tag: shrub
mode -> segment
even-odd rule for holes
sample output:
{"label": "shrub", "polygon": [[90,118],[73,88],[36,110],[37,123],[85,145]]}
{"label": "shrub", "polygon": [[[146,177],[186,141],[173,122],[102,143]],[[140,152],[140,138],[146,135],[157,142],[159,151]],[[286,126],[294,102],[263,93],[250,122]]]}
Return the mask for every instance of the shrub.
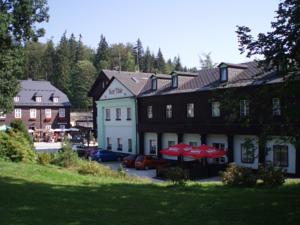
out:
{"label": "shrub", "polygon": [[15,132],[20,132],[24,134],[24,136],[33,147],[33,141],[32,137],[29,133],[27,128],[23,121],[19,119],[15,119],[17,120],[13,120],[10,124],[10,125]]}
{"label": "shrub", "polygon": [[253,173],[252,169],[244,167],[239,166],[234,163],[231,163],[227,169],[223,172],[221,172],[222,182],[227,185],[236,186],[253,186],[255,185],[257,181],[257,177],[256,174]]}
{"label": "shrub", "polygon": [[264,185],[271,186],[278,186],[282,185],[285,181],[285,172],[283,168],[279,167],[275,167],[272,165],[261,165],[258,171],[259,177],[263,182]]}
{"label": "shrub", "polygon": [[33,145],[29,142],[26,136],[24,133],[16,130],[10,130],[7,132],[0,132],[0,157],[9,160],[16,162],[21,162],[19,161],[27,162],[34,161],[35,159],[35,153],[33,149]]}
{"label": "shrub", "polygon": [[174,184],[178,184],[181,185],[185,184],[185,180],[187,179],[187,177],[184,169],[180,167],[169,167],[165,168],[165,175],[167,179],[172,181]]}
{"label": "shrub", "polygon": [[66,138],[64,141],[63,147],[61,152],[57,153],[51,163],[57,165],[64,167],[69,167],[76,166],[78,163],[78,157],[77,153],[73,151],[70,141],[69,142]]}
{"label": "shrub", "polygon": [[43,152],[38,154],[37,162],[42,165],[45,165],[50,164],[50,163],[53,159],[53,157],[54,159],[53,154],[47,152]]}

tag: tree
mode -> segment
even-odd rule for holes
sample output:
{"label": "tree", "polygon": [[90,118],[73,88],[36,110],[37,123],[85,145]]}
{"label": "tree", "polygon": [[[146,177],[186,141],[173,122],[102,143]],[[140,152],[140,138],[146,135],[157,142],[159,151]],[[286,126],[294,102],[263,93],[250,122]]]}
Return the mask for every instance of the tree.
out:
{"label": "tree", "polygon": [[84,46],[82,42],[82,36],[80,33],[79,38],[76,48],[75,55],[75,61],[76,63],[81,60],[83,60],[84,56]]}
{"label": "tree", "polygon": [[159,48],[156,59],[156,67],[158,71],[156,72],[165,73],[165,61],[162,53],[160,48]]}
{"label": "tree", "polygon": [[46,48],[42,57],[42,70],[45,75],[45,79],[50,81],[53,82],[54,80],[55,75],[54,74],[54,68],[55,54],[56,54],[53,42],[54,41],[50,40],[46,43]]}
{"label": "tree", "polygon": [[94,66],[96,67],[97,71],[100,71],[102,69],[108,69],[111,62],[110,61],[110,53],[108,44],[104,36],[102,35],[101,34],[100,40],[96,53],[94,61]]}
{"label": "tree", "polygon": [[48,21],[48,9],[46,0],[19,1],[15,0],[1,0],[0,3],[0,73],[0,112],[7,113],[12,111],[13,107],[13,97],[17,94],[19,86],[15,76],[22,73],[24,62],[24,55],[22,47],[27,41],[33,40],[35,41],[44,34],[44,28],[37,29],[35,24]]}
{"label": "tree", "polygon": [[111,45],[110,50],[110,58],[111,64],[110,68],[112,69],[126,71],[134,71],[135,69],[135,64],[134,57],[132,54],[132,46],[129,42],[125,45],[121,43],[118,44],[115,44]]}
{"label": "tree", "polygon": [[177,57],[175,56],[173,61],[174,69],[177,71],[182,71],[183,69],[180,58],[179,54]]}
{"label": "tree", "polygon": [[150,51],[149,47],[148,46],[144,55],[142,70],[144,72],[152,72],[153,68],[153,66],[155,59],[153,59],[153,58]]}
{"label": "tree", "polygon": [[[284,77],[283,84],[275,90],[277,95],[284,100],[285,105],[282,117],[282,121],[280,125],[283,135],[289,136],[291,140],[295,143],[298,148],[300,147],[300,119],[299,115],[300,85],[299,81],[294,79],[299,78],[300,64],[300,4],[299,0],[282,0],[279,4],[275,19],[277,20],[271,23],[272,31],[265,33],[258,33],[256,40],[251,34],[251,29],[245,26],[237,26],[237,33],[239,44],[239,49],[242,55],[244,52],[249,57],[256,55],[263,56],[263,60],[259,60],[259,64],[265,71],[275,70],[280,76]],[[269,96],[273,93],[264,88],[255,96]],[[263,128],[266,130],[270,130],[277,124],[271,123],[271,125]],[[261,99],[255,98],[258,102]]]}
{"label": "tree", "polygon": [[211,59],[211,54],[210,52],[208,53],[202,53],[202,56],[199,56],[200,66],[201,69],[208,69],[215,68],[217,64],[213,62],[212,57]]}
{"label": "tree", "polygon": [[73,72],[72,77],[71,101],[73,106],[79,108],[86,108],[91,107],[92,103],[90,98],[88,98],[87,94],[95,79],[96,70],[92,63],[92,62],[85,60],[83,61],[79,61],[76,65]]}
{"label": "tree", "polygon": [[138,41],[137,39],[136,43],[133,48],[133,54],[135,58],[135,62],[137,66],[137,70],[139,71],[143,66],[143,60],[144,52],[141,40],[138,37]]}

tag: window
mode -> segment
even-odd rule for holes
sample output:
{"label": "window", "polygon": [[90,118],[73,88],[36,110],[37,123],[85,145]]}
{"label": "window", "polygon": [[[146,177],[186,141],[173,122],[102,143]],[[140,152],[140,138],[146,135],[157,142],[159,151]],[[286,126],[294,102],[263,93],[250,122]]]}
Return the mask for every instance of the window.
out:
{"label": "window", "polygon": [[108,137],[106,139],[107,150],[111,150],[112,148],[111,139],[112,138]]}
{"label": "window", "polygon": [[128,140],[128,152],[132,152],[132,140],[130,137]]}
{"label": "window", "polygon": [[35,119],[36,117],[36,109],[30,109],[30,119]]}
{"label": "window", "polygon": [[152,90],[157,90],[157,79],[155,78],[153,78],[151,82],[152,88]]}
{"label": "window", "polygon": [[22,116],[22,110],[18,108],[16,108],[15,111],[15,118],[21,118]]}
{"label": "window", "polygon": [[118,151],[122,151],[122,146],[123,148],[122,143],[122,138],[117,138],[117,147],[118,145],[117,149]]}
{"label": "window", "polygon": [[194,147],[198,146],[198,143],[196,142],[189,142],[189,145]]}
{"label": "window", "polygon": [[222,67],[224,68],[220,68],[220,76],[221,82],[224,82],[228,80],[228,71],[227,67]]}
{"label": "window", "polygon": [[50,119],[51,117],[51,109],[45,109],[45,115],[46,119]]}
{"label": "window", "polygon": [[104,90],[105,86],[105,82],[101,82],[102,83],[102,87]]}
{"label": "window", "polygon": [[241,144],[241,162],[244,163],[253,163],[254,161],[255,156],[254,155],[254,150],[252,149],[247,149],[244,144]]}
{"label": "window", "polygon": [[15,96],[14,98],[14,102],[19,102],[20,98],[19,96]]}
{"label": "window", "polygon": [[173,146],[175,145],[175,141],[168,141],[168,147]]}
{"label": "window", "polygon": [[213,143],[212,146],[218,149],[223,149],[224,151],[225,147],[225,144],[223,143]]}
{"label": "window", "polygon": [[59,125],[59,128],[63,130],[65,129],[65,125]]}
{"label": "window", "polygon": [[178,87],[178,76],[177,75],[173,75],[172,78],[172,87],[174,88]]}
{"label": "window", "polygon": [[106,117],[106,121],[110,121],[111,120],[110,109],[107,109],[105,110],[106,114],[105,112]]}
{"label": "window", "polygon": [[280,99],[278,98],[273,98],[272,100],[272,104],[273,116],[280,116],[281,114],[281,108]]}
{"label": "window", "polygon": [[65,116],[65,108],[59,108],[59,116],[60,118],[64,118]]}
{"label": "window", "polygon": [[0,119],[6,119],[6,114],[5,114],[2,112],[0,112]]}
{"label": "window", "polygon": [[245,117],[249,115],[249,100],[241,100],[240,103],[240,115],[241,117]]}
{"label": "window", "polygon": [[286,145],[274,145],[273,148],[273,162],[275,166],[288,167],[288,146]]}
{"label": "window", "polygon": [[220,102],[216,101],[214,102],[212,102],[212,117],[220,117]]}
{"label": "window", "polygon": [[150,147],[150,154],[152,154],[156,155],[157,148],[157,144],[156,140],[151,140],[149,141]]}
{"label": "window", "polygon": [[47,130],[51,130],[52,126],[51,128],[51,125],[45,125],[45,129]]}
{"label": "window", "polygon": [[36,96],[35,98],[36,102],[41,102],[42,101],[42,97],[40,96]]}
{"label": "window", "polygon": [[127,120],[131,120],[131,108],[127,108]]}
{"label": "window", "polygon": [[148,119],[152,119],[153,117],[153,115],[152,106],[147,106],[147,113]]}
{"label": "window", "polygon": [[166,105],[166,118],[169,118],[167,119],[172,118],[172,105]]}
{"label": "window", "polygon": [[187,106],[187,118],[194,118],[194,103],[188,103]]}
{"label": "window", "polygon": [[116,108],[116,120],[121,120],[121,108]]}
{"label": "window", "polygon": [[54,103],[58,103],[58,97],[53,97],[53,101]]}

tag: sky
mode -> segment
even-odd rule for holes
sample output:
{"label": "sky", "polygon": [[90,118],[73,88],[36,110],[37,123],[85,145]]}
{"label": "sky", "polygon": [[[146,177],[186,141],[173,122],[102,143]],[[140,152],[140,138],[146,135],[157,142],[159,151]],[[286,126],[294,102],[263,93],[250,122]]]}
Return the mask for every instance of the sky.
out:
{"label": "sky", "polygon": [[46,35],[40,39],[43,43],[52,38],[57,44],[65,30],[68,36],[73,33],[77,36],[82,35],[84,44],[96,49],[102,33],[105,37],[109,44],[118,43],[133,43],[140,37],[145,50],[148,45],[155,54],[160,47],[166,60],[179,54],[182,64],[188,67],[199,67],[199,56],[204,53],[211,53],[212,60],[217,63],[224,62],[237,63],[251,61],[246,56],[239,53],[237,36],[235,32],[237,24],[250,27],[254,35],[271,30],[270,23],[273,19],[280,0],[105,0],[48,0],[50,18],[48,23],[42,24],[46,31]]}

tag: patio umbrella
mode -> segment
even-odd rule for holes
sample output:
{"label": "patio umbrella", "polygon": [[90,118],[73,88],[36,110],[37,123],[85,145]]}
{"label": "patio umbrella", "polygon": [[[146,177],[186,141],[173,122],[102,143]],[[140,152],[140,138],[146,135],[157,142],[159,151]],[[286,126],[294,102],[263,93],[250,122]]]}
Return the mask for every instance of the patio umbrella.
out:
{"label": "patio umbrella", "polygon": [[184,155],[185,152],[188,152],[192,150],[192,147],[190,145],[184,144],[177,144],[173,146],[170,146],[169,148],[161,150],[160,153],[165,155],[172,156],[180,156]]}
{"label": "patio umbrella", "polygon": [[198,147],[193,147],[191,151],[187,152],[184,153],[184,156],[189,156],[197,159],[204,158],[218,158],[223,156],[226,155],[226,151],[225,150],[221,150],[217,149],[214,147],[206,145],[202,145]]}

